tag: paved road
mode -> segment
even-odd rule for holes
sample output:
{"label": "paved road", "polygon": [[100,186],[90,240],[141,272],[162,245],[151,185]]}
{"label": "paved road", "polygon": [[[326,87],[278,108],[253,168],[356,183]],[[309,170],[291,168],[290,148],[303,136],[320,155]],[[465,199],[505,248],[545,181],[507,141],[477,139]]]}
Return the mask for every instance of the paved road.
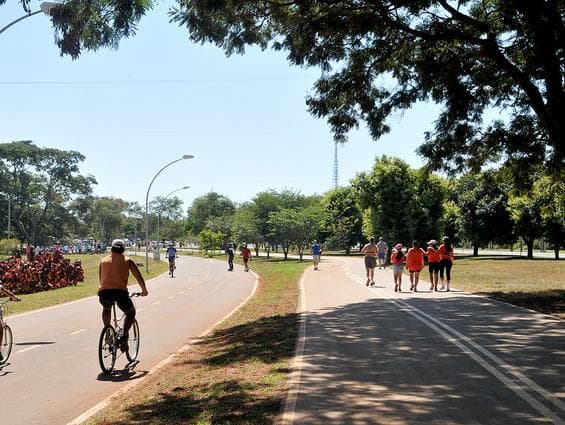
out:
{"label": "paved road", "polygon": [[[238,267],[235,273],[226,272],[226,262],[188,257],[180,257],[177,261],[177,276],[172,279],[166,275],[148,282],[149,296],[136,299],[141,337],[140,362],[132,372],[124,371],[109,378],[100,373],[97,355],[98,338],[101,328],[100,306],[96,297],[40,311],[12,317],[8,320],[14,332],[15,345],[9,363],[0,369],[0,424],[5,425],[53,425],[67,424],[104,399],[129,383],[146,375],[150,369],[222,319],[245,300],[251,293],[255,285],[255,276]],[[123,368],[127,361],[123,355],[115,362],[118,369]]]}
{"label": "paved road", "polygon": [[[283,421],[284,425],[335,424],[524,424],[565,423],[565,328],[563,322],[542,314],[457,291],[437,293],[429,292],[429,285],[421,285],[422,293],[393,292],[392,271],[376,270],[376,287],[365,287],[364,269],[361,259],[325,257],[319,271],[307,270],[302,281],[302,327],[292,384]],[[404,291],[410,286],[405,279]]]}

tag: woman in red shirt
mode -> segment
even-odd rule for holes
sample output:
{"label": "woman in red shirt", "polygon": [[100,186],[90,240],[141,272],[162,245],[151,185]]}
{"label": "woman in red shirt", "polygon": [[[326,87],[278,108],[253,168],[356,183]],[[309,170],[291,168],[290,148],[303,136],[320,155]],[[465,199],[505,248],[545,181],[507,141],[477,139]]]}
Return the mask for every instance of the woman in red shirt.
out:
{"label": "woman in red shirt", "polygon": [[395,246],[390,259],[392,265],[395,287],[395,292],[401,292],[402,274],[406,260],[406,257],[402,251],[402,244],[398,243]]}
{"label": "woman in red shirt", "polygon": [[410,276],[411,290],[417,293],[417,285],[419,281],[419,275],[420,271],[424,268],[424,252],[418,245],[418,241],[412,241],[412,247],[408,251],[406,255],[406,262],[407,266]]}
{"label": "woman in red shirt", "polygon": [[446,290],[450,292],[451,271],[453,260],[454,255],[452,246],[448,237],[443,237],[443,244],[439,246],[440,264],[440,272],[441,290],[445,289],[444,288],[444,270],[447,284]]}
{"label": "woman in red shirt", "polygon": [[440,265],[440,256],[437,245],[437,241],[432,239],[426,244],[428,245],[427,250],[425,254],[428,258],[428,262],[430,278],[431,286],[430,290],[438,291],[438,285]]}

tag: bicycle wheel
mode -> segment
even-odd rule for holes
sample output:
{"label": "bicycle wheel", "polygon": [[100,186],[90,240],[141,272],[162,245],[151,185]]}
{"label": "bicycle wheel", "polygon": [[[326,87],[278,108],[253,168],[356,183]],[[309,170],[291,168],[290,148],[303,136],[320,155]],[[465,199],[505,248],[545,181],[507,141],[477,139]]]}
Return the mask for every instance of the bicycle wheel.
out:
{"label": "bicycle wheel", "polygon": [[171,277],[172,279],[174,276],[174,263],[170,262],[169,263],[169,274]]}
{"label": "bicycle wheel", "polygon": [[11,328],[7,325],[4,324],[2,341],[0,343],[0,352],[2,360],[1,359],[0,364],[6,363],[11,353],[12,347],[12,343],[13,341]]}
{"label": "bicycle wheel", "polygon": [[137,320],[134,320],[129,332],[128,339],[128,351],[127,349],[126,354],[127,360],[131,362],[136,360],[139,352],[140,340],[139,326]]}
{"label": "bicycle wheel", "polygon": [[116,334],[114,328],[111,326],[105,326],[102,331],[100,335],[98,351],[99,358],[99,362],[101,369],[103,373],[108,374],[112,372],[115,363],[116,357]]}

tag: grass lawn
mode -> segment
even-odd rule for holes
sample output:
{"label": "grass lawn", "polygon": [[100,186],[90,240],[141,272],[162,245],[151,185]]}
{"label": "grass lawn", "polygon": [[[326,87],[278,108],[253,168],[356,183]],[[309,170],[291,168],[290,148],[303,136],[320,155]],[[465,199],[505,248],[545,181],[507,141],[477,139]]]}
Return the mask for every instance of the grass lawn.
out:
{"label": "grass lawn", "polygon": [[[100,259],[106,254],[84,254],[82,255],[72,255],[66,256],[73,261],[78,258],[81,262],[84,270],[84,275],[85,281],[77,284],[77,286],[71,286],[54,290],[30,294],[17,295],[22,299],[22,302],[12,302],[9,306],[9,314],[15,314],[38,309],[96,295],[98,286],[98,267]],[[148,275],[145,271],[145,267],[139,266],[139,268],[146,280],[156,277],[165,272],[168,266],[166,262],[157,262],[150,259],[149,267],[151,272]],[[130,256],[135,262],[145,264],[145,256]],[[130,283],[136,283],[135,279],[130,275]]]}
{"label": "grass lawn", "polygon": [[284,405],[286,375],[293,357],[298,330],[297,302],[299,291],[298,280],[310,262],[271,260],[253,258],[251,268],[260,275],[259,286],[256,295],[234,315],[223,323],[211,334],[177,357],[174,362],[150,377],[138,387],[94,417],[87,423],[120,425],[133,424],[272,424]]}
{"label": "grass lawn", "polygon": [[[475,293],[486,295],[496,299],[565,318],[565,261],[559,261],[544,259],[528,259],[512,257],[462,257],[455,260],[452,271],[452,284],[455,288]],[[423,275],[424,280],[428,281],[429,277],[427,270]]]}

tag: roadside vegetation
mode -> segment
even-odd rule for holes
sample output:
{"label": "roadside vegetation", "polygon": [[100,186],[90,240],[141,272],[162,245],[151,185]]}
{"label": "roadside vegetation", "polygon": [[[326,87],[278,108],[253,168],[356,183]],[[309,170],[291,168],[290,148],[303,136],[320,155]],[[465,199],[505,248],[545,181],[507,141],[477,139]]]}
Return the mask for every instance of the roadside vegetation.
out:
{"label": "roadside vegetation", "polygon": [[[105,254],[86,254],[84,255],[72,255],[68,256],[73,262],[76,258],[80,260],[84,271],[84,282],[80,282],[75,286],[70,286],[48,291],[29,294],[18,294],[23,302],[11,303],[9,308],[10,314],[15,314],[60,304],[96,295],[98,286],[98,267],[100,260]],[[145,279],[150,279],[158,276],[167,270],[167,263],[163,261],[159,262],[150,259],[150,274],[145,273],[145,267],[139,266],[141,272]],[[137,256],[129,256],[135,261],[141,264],[145,264],[145,257]],[[135,279],[130,274],[130,283],[135,283]]]}
{"label": "roadside vegetation", "polygon": [[299,288],[297,283],[304,270],[311,263],[292,260],[253,258],[251,268],[260,275],[258,290],[254,297],[234,315],[224,322],[211,334],[203,338],[187,351],[183,352],[170,364],[148,378],[138,387],[94,417],[87,423],[108,425],[143,424],[272,424],[284,405],[286,378],[294,352],[298,329],[298,316],[296,312]]}

